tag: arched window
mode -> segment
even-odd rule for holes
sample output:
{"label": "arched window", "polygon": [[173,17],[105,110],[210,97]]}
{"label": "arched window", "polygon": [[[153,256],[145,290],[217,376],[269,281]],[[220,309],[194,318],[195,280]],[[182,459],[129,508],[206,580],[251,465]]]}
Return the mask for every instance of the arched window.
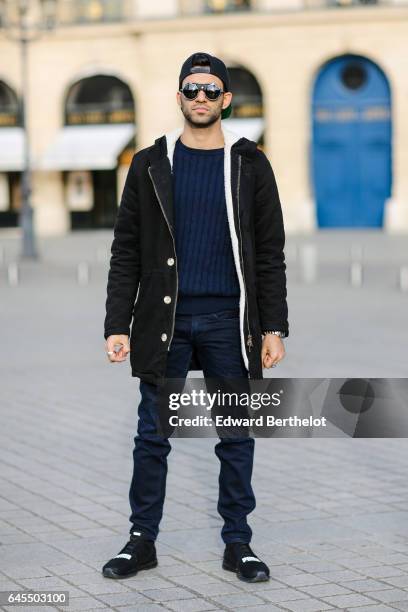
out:
{"label": "arched window", "polygon": [[22,122],[21,111],[16,93],[3,81],[0,80],[0,127],[9,126],[21,126]]}
{"label": "arched window", "polygon": [[232,112],[230,118],[225,119],[225,125],[235,132],[256,142],[261,149],[264,145],[264,127],[262,93],[259,83],[253,74],[243,66],[236,65],[227,67],[230,77],[230,87],[233,95],[232,100]]}
{"label": "arched window", "polygon": [[124,3],[123,0],[76,0],[72,2],[73,6],[74,18],[78,23],[99,22],[119,21],[123,16]]}
{"label": "arched window", "polygon": [[205,12],[219,13],[240,11],[244,10],[245,12],[251,8],[251,0],[206,0],[204,7]]}
{"label": "arched window", "polygon": [[95,75],[76,82],[70,89],[66,98],[65,117],[65,125],[119,123],[133,123],[135,118],[134,100],[128,85],[116,77],[107,75]]}
{"label": "arched window", "polygon": [[262,96],[262,91],[256,79],[252,73],[243,67],[229,67],[228,71],[230,75],[231,89],[233,96],[232,106],[233,108],[233,116],[237,118],[250,117],[263,117]]}

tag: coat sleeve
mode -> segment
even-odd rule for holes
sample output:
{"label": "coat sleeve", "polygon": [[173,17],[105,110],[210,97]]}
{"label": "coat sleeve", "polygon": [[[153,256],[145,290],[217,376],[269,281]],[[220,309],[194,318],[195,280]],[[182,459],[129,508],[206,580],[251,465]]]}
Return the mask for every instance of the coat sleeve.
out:
{"label": "coat sleeve", "polygon": [[127,175],[114,227],[114,236],[111,248],[110,268],[108,274],[106,306],[106,313],[104,325],[104,338],[114,334],[121,334],[130,335],[130,326],[134,304],[140,280],[140,238],[139,215],[139,205],[135,171],[136,155],[134,155]]}
{"label": "coat sleeve", "polygon": [[274,173],[270,163],[264,152],[258,149],[255,194],[255,211],[254,215],[256,266],[257,300],[262,331],[271,330],[283,331],[286,338],[289,334],[286,280],[286,267],[284,251],[285,235],[281,204]]}

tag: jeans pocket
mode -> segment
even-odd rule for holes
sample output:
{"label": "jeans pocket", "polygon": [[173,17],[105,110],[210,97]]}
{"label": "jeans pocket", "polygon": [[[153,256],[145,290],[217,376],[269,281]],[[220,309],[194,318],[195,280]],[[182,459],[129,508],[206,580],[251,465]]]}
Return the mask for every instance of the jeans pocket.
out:
{"label": "jeans pocket", "polygon": [[213,313],[213,316],[215,320],[234,320],[239,318],[239,312],[240,314],[239,308],[235,308],[231,309],[224,309],[219,311],[215,313]]}

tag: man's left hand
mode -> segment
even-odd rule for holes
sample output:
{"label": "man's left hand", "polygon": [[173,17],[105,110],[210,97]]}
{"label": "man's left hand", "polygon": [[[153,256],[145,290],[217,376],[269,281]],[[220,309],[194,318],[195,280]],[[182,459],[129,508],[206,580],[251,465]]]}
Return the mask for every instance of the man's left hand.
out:
{"label": "man's left hand", "polygon": [[261,355],[262,359],[262,363],[264,368],[270,368],[277,364],[284,358],[285,354],[285,349],[282,340],[279,336],[272,334],[266,334],[263,339],[262,346],[262,351]]}

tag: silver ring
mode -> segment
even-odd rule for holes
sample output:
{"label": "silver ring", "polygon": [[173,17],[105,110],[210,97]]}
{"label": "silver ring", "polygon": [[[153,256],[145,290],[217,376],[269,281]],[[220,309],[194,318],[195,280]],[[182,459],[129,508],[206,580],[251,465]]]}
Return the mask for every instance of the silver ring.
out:
{"label": "silver ring", "polygon": [[272,364],[271,368],[272,367],[277,367],[278,364]]}
{"label": "silver ring", "polygon": [[113,355],[114,353],[114,351],[107,351],[107,355]]}

